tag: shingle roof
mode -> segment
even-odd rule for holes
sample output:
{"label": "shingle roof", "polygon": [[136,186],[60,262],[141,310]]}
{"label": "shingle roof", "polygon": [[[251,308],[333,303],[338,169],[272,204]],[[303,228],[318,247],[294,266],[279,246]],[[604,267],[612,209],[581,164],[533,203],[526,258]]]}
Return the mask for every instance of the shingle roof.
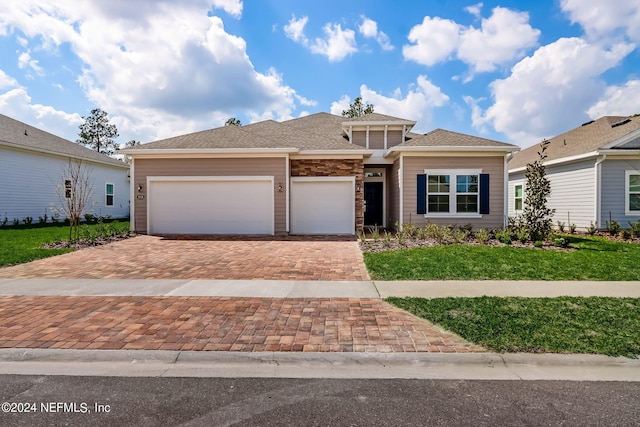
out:
{"label": "shingle roof", "polygon": [[342,136],[341,117],[325,113],[320,113],[283,122],[269,120],[243,126],[226,126],[185,135],[170,138],[134,147],[137,149],[240,149],[265,148],[277,149],[292,148],[307,150],[359,150],[363,148],[351,144]]}
{"label": "shingle roof", "polygon": [[455,132],[441,129],[437,129],[423,135],[416,136],[398,145],[398,147],[428,147],[432,146],[437,147],[491,147],[518,148],[514,145],[488,139]]}
{"label": "shingle roof", "polygon": [[[551,138],[546,152],[548,161],[589,153],[597,150],[631,133],[640,129],[640,117],[606,116],[585,124],[555,137]],[[540,148],[538,143],[515,154],[509,162],[509,170],[522,167],[537,160]],[[629,144],[624,148],[633,148],[633,142]]]}
{"label": "shingle roof", "polygon": [[0,114],[0,144],[5,143],[25,149],[36,150],[81,159],[111,164],[124,167],[129,167],[126,163],[85,147],[81,145],[54,135],[37,128],[16,120],[4,115]]}

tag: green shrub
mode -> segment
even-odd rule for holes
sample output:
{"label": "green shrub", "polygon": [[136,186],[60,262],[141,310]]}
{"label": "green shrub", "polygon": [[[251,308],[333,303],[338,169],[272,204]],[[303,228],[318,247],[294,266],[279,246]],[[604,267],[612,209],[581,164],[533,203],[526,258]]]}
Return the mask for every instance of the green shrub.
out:
{"label": "green shrub", "polygon": [[525,243],[530,240],[530,234],[529,232],[526,228],[522,227],[515,231],[515,235],[517,240],[524,244]]}
{"label": "green shrub", "polygon": [[569,229],[570,234],[575,234],[576,230],[576,224],[570,224]]}
{"label": "green shrub", "polygon": [[557,221],[557,224],[558,230],[560,233],[564,233],[565,223],[560,221]]}
{"label": "green shrub", "polygon": [[480,229],[475,232],[475,238],[477,242],[481,244],[485,244],[490,238],[490,232],[486,229],[482,228],[484,229]]}
{"label": "green shrub", "polygon": [[554,239],[554,246],[559,247],[567,247],[568,245],[568,240],[562,237],[558,237]]}
{"label": "green shrub", "polygon": [[611,236],[618,235],[621,230],[621,227],[619,223],[615,220],[611,220],[610,223],[608,220],[606,223],[607,230]]}
{"label": "green shrub", "polygon": [[534,242],[534,247],[538,248],[542,248],[543,246],[543,242],[539,240],[538,240]]}
{"label": "green shrub", "polygon": [[495,234],[497,240],[504,244],[510,245],[512,242],[511,233],[509,230],[503,229],[504,230],[497,231]]}
{"label": "green shrub", "polygon": [[597,222],[596,223],[592,222],[590,222],[590,226],[587,229],[587,234],[589,235],[593,235],[598,231]]}
{"label": "green shrub", "polygon": [[636,237],[640,237],[640,219],[634,223],[630,222],[629,221],[629,225],[631,229],[631,234]]}

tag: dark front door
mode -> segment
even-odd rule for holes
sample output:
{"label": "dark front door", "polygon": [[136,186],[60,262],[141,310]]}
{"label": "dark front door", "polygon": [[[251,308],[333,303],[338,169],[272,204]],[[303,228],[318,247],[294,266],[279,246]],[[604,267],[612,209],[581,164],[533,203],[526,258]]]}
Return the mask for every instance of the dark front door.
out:
{"label": "dark front door", "polygon": [[365,225],[373,226],[376,225],[382,228],[383,222],[383,182],[364,182],[364,192],[365,206],[364,221]]}

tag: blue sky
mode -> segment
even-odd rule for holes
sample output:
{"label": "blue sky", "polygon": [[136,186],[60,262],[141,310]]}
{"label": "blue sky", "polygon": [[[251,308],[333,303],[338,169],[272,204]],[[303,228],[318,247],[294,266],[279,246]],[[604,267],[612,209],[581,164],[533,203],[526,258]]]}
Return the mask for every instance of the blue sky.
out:
{"label": "blue sky", "polygon": [[284,120],[322,111],[339,114],[358,95],[379,112],[417,121],[415,131],[424,132],[439,128],[486,137],[526,147],[603,115],[632,115],[640,112],[640,0],[616,0],[614,8],[602,0],[474,1],[399,1],[201,0],[181,1],[161,0],[4,0],[0,7],[0,112],[74,141],[83,118],[96,106],[105,110],[120,132],[119,144],[134,139],[144,142],[219,126],[232,116],[246,124],[267,119]]}

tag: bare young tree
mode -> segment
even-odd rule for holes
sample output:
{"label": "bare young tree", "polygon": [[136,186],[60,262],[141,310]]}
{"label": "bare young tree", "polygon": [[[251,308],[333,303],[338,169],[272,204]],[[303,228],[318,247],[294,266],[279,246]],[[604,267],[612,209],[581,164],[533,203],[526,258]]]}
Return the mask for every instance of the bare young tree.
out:
{"label": "bare young tree", "polygon": [[79,237],[79,232],[80,220],[93,195],[93,180],[91,175],[91,171],[83,161],[69,159],[68,165],[64,167],[60,183],[55,187],[62,211],[70,221],[69,236],[69,241],[76,241]]}

